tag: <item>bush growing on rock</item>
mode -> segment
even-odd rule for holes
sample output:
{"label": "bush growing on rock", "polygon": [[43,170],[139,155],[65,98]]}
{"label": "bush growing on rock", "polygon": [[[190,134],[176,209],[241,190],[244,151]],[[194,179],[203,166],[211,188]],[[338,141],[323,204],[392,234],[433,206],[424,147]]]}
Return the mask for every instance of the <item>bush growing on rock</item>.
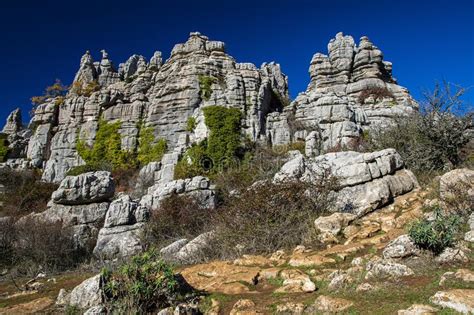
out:
{"label": "bush growing on rock", "polygon": [[219,172],[230,167],[238,161],[244,156],[241,143],[241,114],[239,109],[219,106],[210,106],[203,109],[206,124],[210,131],[209,137],[200,143],[188,149],[176,167],[175,174],[176,179]]}
{"label": "bush growing on rock", "polygon": [[[473,122],[474,112],[468,111],[461,99],[465,89],[458,88],[453,92],[449,84],[442,86],[438,84],[431,94],[425,94],[426,101],[420,112],[416,112],[409,116],[400,116],[394,125],[389,127],[372,131],[370,135],[370,146],[369,150],[373,151],[385,148],[394,148],[399,152],[408,168],[414,171],[420,180],[435,172],[439,172],[447,168],[455,167],[464,162],[462,150],[472,137],[468,131],[474,126]],[[463,108],[464,113],[456,112]]]}
{"label": "bush growing on rock", "polygon": [[434,218],[432,221],[424,218],[414,222],[409,228],[409,235],[416,245],[423,249],[431,250],[435,254],[439,254],[446,248],[455,244],[459,231],[461,219],[456,215],[450,214],[443,214],[441,209],[438,207],[433,208]]}
{"label": "bush growing on rock", "polygon": [[209,100],[212,94],[212,84],[217,82],[217,78],[209,76],[204,75],[200,75],[198,79],[199,80],[200,94],[203,100]]}
{"label": "bush growing on rock", "polygon": [[93,167],[98,166],[96,165],[110,164],[113,170],[118,169],[136,167],[136,159],[133,152],[122,150],[121,145],[121,137],[119,131],[121,125],[120,121],[109,123],[101,119],[99,123],[95,141],[92,147],[88,147],[84,141],[80,139],[77,142],[76,148],[78,153],[85,162]]}
{"label": "bush growing on rock", "polygon": [[46,87],[45,91],[44,91],[43,95],[39,96],[34,96],[31,98],[31,102],[33,105],[35,107],[40,104],[44,103],[47,99],[51,98],[55,98],[59,97],[60,98],[65,96],[68,90],[68,87],[63,85],[61,81],[58,79],[56,79],[54,84],[50,86]]}
{"label": "bush growing on rock", "polygon": [[157,252],[153,250],[149,251],[131,258],[130,262],[123,265],[115,271],[104,269],[102,275],[104,283],[103,287],[103,291],[106,302],[106,306],[109,312],[118,313],[130,313],[142,314],[155,313],[158,311],[171,306],[175,306],[190,299],[195,295],[190,286],[184,283],[184,279],[175,273],[171,266],[162,261]]}
{"label": "bush growing on rock", "polygon": [[155,144],[155,138],[152,128],[147,128],[141,127],[140,130],[138,152],[137,158],[139,163],[143,166],[151,162],[156,161],[160,161],[165,153],[167,148],[167,144],[165,139],[159,139]]}
{"label": "bush growing on rock", "polygon": [[370,97],[373,97],[375,101],[378,101],[383,99],[384,98],[388,98],[395,99],[395,98],[392,92],[390,92],[387,88],[377,87],[372,87],[362,91],[359,95],[358,100],[360,104],[364,104],[366,99]]}

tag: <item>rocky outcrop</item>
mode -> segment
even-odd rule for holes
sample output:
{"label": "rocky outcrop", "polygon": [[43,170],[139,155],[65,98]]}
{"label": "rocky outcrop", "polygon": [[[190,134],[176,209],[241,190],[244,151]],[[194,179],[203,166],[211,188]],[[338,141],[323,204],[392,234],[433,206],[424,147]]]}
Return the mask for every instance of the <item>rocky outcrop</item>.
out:
{"label": "rocky outcrop", "polygon": [[67,176],[61,183],[59,187],[52,195],[52,201],[57,204],[72,205],[94,203],[110,200],[113,196],[115,191],[114,183],[110,173],[105,171],[100,171],[96,172],[90,172],[78,175],[79,176]]}
{"label": "rocky outcrop", "polygon": [[[239,63],[226,53],[224,42],[214,41],[197,32],[192,32],[185,43],[175,45],[168,60],[163,62],[162,54],[157,50],[148,62],[144,56],[134,54],[116,70],[107,52],[103,49],[100,62],[95,62],[89,50],[82,56],[72,89],[65,98],[50,98],[35,108],[30,125],[31,140],[25,135],[16,147],[18,153],[10,158],[27,158],[31,166],[44,169],[43,180],[49,182],[60,182],[71,167],[85,164],[75,149],[79,138],[89,145],[94,143],[99,119],[122,122],[120,129],[122,149],[137,150],[139,130],[142,126],[152,127],[155,137],[167,140],[171,160],[161,165],[167,181],[181,151],[189,145],[203,140],[208,134],[202,109],[207,106],[214,105],[238,108],[243,114],[242,121],[243,133],[254,141],[268,142],[273,145],[286,144],[296,140],[307,141],[307,153],[312,156],[331,148],[350,148],[361,136],[363,130],[376,126],[389,124],[394,116],[416,110],[417,106],[406,89],[399,86],[391,75],[392,64],[383,60],[383,53],[364,36],[357,46],[352,37],[339,33],[328,45],[329,55],[315,54],[311,62],[310,71],[311,81],[307,90],[299,95],[290,106],[288,99],[288,80],[277,63],[265,63],[259,68],[249,63]],[[195,130],[187,130],[187,121],[192,117],[196,122]],[[382,98],[369,92],[375,89],[386,91]],[[13,117],[6,130],[16,129]]]}
{"label": "rocky outcrop", "polygon": [[18,108],[11,112],[7,118],[6,123],[2,130],[2,133],[9,135],[11,135],[19,132],[22,128],[22,123],[21,112],[19,108]]}
{"label": "rocky outcrop", "polygon": [[[406,89],[398,85],[392,75],[392,64],[383,60],[383,54],[367,37],[363,36],[357,46],[352,37],[339,33],[328,43],[328,56],[317,52],[312,58],[309,70],[311,80],[306,91],[299,94],[292,104],[292,111],[286,111],[281,114],[276,113],[266,119],[270,128],[266,131],[272,138],[274,144],[281,144],[300,139],[304,140],[310,132],[317,131],[319,135],[320,146],[325,149],[337,147],[351,147],[361,135],[363,130],[367,130],[375,126],[386,126],[392,123],[394,117],[408,114],[419,107]],[[279,122],[287,120],[289,124],[289,136],[282,136],[283,132],[279,128],[284,125]]]}
{"label": "rocky outcrop", "polygon": [[69,295],[68,303],[67,304],[75,306],[81,309],[88,309],[88,308],[100,305],[102,302],[102,295],[101,288],[102,284],[100,275],[97,275],[84,281],[79,285],[73,289]]}
{"label": "rocky outcrop", "polygon": [[149,215],[147,207],[139,206],[138,202],[134,201],[127,195],[122,195],[111,203],[106,214],[104,226],[99,232],[97,242],[93,252],[96,257],[104,260],[130,256],[142,251],[141,233],[143,232],[144,224],[148,219]]}
{"label": "rocky outcrop", "polygon": [[474,289],[453,289],[446,291],[438,291],[435,295],[430,298],[431,303],[438,305],[444,308],[448,308],[456,311],[463,314],[470,314],[474,313]]}
{"label": "rocky outcrop", "polygon": [[[209,40],[206,36],[193,32],[185,43],[176,45],[172,50],[170,58],[163,63],[162,53],[156,51],[148,63],[144,56],[134,54],[116,70],[107,52],[103,50],[100,62],[95,62],[89,50],[82,56],[79,67],[74,79],[74,87],[64,99],[49,99],[36,108],[30,125],[33,132],[32,142],[27,143],[28,151],[27,156],[35,167],[44,167],[43,180],[50,182],[60,182],[70,168],[84,164],[76,149],[77,140],[81,139],[90,145],[94,144],[99,118],[109,121],[121,121],[122,149],[137,150],[139,129],[141,125],[152,128],[156,138],[164,138],[167,142],[170,152],[187,144],[181,140],[188,138],[193,142],[202,140],[207,134],[202,108],[212,105],[239,108],[243,114],[243,132],[253,140],[264,139],[266,135],[266,117],[272,113],[282,111],[284,100],[288,98],[288,81],[277,63],[265,63],[259,68],[249,63],[238,63],[225,52],[225,46],[223,42]],[[195,131],[186,131],[187,121],[192,116],[198,121]],[[168,174],[169,167],[163,167]]]}
{"label": "rocky outcrop", "polygon": [[195,199],[199,205],[205,208],[214,208],[216,204],[216,198],[215,187],[210,183],[209,179],[201,176],[195,176],[197,177],[176,180],[162,184],[156,184],[148,189],[148,193],[142,197],[140,204],[151,209],[155,209],[159,207],[161,201],[175,194],[189,196]]}
{"label": "rocky outcrop", "polygon": [[282,166],[280,170],[274,177],[274,181],[297,179],[309,182],[319,182],[326,179],[334,178],[337,182],[337,188],[335,192],[336,206],[335,211],[352,213],[359,216],[388,204],[395,197],[407,193],[418,187],[417,179],[410,171],[404,168],[404,164],[399,154],[393,148],[370,153],[362,153],[350,151],[344,152],[329,153],[312,158],[307,158],[299,154]]}

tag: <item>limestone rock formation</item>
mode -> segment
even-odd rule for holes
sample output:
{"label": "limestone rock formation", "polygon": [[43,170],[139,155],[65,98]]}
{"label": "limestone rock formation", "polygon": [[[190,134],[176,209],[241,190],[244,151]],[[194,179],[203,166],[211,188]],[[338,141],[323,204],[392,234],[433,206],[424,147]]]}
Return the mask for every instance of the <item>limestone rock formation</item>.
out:
{"label": "limestone rock formation", "polygon": [[144,226],[144,222],[148,220],[149,212],[147,208],[139,205],[138,202],[134,201],[127,195],[122,195],[111,203],[106,214],[104,226],[99,232],[97,242],[93,252],[95,256],[104,259],[111,259],[119,257],[126,257],[137,253],[142,250],[142,243],[140,237]]}
{"label": "limestone rock formation", "polygon": [[108,201],[113,195],[115,191],[115,187],[110,172],[102,171],[90,172],[78,175],[79,176],[67,176],[61,183],[59,187],[52,195],[52,201],[57,204],[71,205],[80,204],[95,203],[103,201]]}
{"label": "limestone rock formation", "polygon": [[[50,182],[60,182],[70,168],[85,163],[75,150],[78,139],[83,139],[89,146],[94,143],[99,119],[121,122],[122,149],[137,150],[139,129],[143,126],[152,128],[156,138],[165,138],[170,152],[187,145],[186,138],[194,142],[202,140],[207,134],[202,108],[213,105],[239,108],[244,115],[242,122],[244,133],[253,140],[264,139],[266,135],[266,119],[269,114],[283,110],[283,100],[288,99],[288,81],[277,63],[265,63],[259,68],[249,63],[238,63],[225,52],[225,46],[223,42],[209,40],[206,36],[193,32],[185,43],[176,45],[172,50],[170,58],[163,63],[162,53],[157,50],[148,63],[144,56],[134,54],[116,70],[107,52],[103,49],[101,62],[94,62],[91,53],[87,51],[82,57],[73,85],[81,88],[71,90],[58,107],[56,99],[50,99],[36,108],[30,125],[34,127],[34,133],[26,155],[34,166],[44,168],[43,180]],[[193,116],[199,123],[195,131],[186,131],[187,120]],[[91,84],[99,85],[99,89],[87,90]],[[170,168],[164,168],[167,173]]]}
{"label": "limestone rock formation", "polygon": [[[417,103],[411,97],[406,89],[398,85],[392,75],[392,64],[383,60],[383,54],[367,37],[363,36],[357,46],[352,37],[339,33],[328,44],[328,55],[317,53],[313,56],[309,70],[311,80],[306,91],[298,95],[289,109],[280,114],[276,113],[266,119],[269,127],[267,131],[268,136],[274,144],[281,144],[297,140],[303,140],[311,132],[317,131],[321,147],[327,149],[338,147],[350,147],[361,135],[363,130],[367,130],[374,126],[385,126],[391,123],[393,118],[398,115],[405,115],[418,108]],[[279,130],[287,123],[286,133]]]}
{"label": "limestone rock formation", "polygon": [[418,187],[417,181],[412,172],[406,169],[400,156],[393,148],[370,153],[360,153],[351,151],[330,153],[311,158],[305,158],[301,153],[283,165],[274,178],[275,181],[289,180],[297,178],[310,182],[318,182],[325,178],[335,178],[337,182],[336,201],[337,207],[336,211],[353,213],[359,216],[388,204],[395,197],[407,193]]}
{"label": "limestone rock formation", "polygon": [[5,126],[3,128],[2,133],[9,135],[14,134],[18,132],[22,129],[22,123],[21,112],[19,108],[18,108],[11,112],[7,118]]}
{"label": "limestone rock formation", "polygon": [[171,181],[163,184],[156,184],[148,189],[148,194],[142,197],[140,204],[151,209],[155,209],[159,207],[160,201],[174,194],[191,196],[191,197],[195,198],[199,205],[205,208],[214,208],[216,203],[216,198],[215,187],[210,183],[209,179],[201,176],[196,176],[196,177]]}
{"label": "limestone rock formation", "polygon": [[[135,54],[116,69],[107,52],[103,49],[100,62],[95,62],[89,50],[82,57],[73,84],[78,89],[72,89],[64,99],[50,98],[35,108],[28,131],[33,134],[19,136],[16,153],[10,158],[23,159],[8,162],[14,167],[31,166],[44,169],[43,180],[49,182],[60,182],[71,168],[85,163],[76,150],[78,138],[90,146],[94,143],[100,118],[108,122],[121,121],[120,129],[122,149],[137,150],[140,128],[151,127],[156,138],[166,139],[170,155],[166,163],[162,163],[163,179],[154,180],[157,184],[172,181],[172,170],[182,151],[191,144],[203,140],[209,133],[204,122],[203,108],[212,105],[239,108],[243,114],[242,121],[243,133],[253,141],[269,142],[274,145],[306,140],[307,154],[313,156],[331,148],[349,148],[362,136],[362,132],[374,126],[389,124],[394,116],[416,110],[417,106],[405,88],[399,86],[391,74],[392,64],[383,60],[383,53],[364,36],[357,46],[352,37],[339,34],[328,45],[328,55],[315,54],[310,65],[310,83],[306,91],[302,93],[290,105],[288,99],[288,80],[277,63],[263,63],[259,69],[251,63],[238,63],[225,52],[225,43],[211,40],[198,32],[192,32],[185,43],[175,45],[168,60],[163,61],[162,52],[156,51],[149,61],[143,56]],[[187,120],[193,117],[197,124],[193,131],[187,130]],[[9,132],[17,129],[14,116],[5,128]]]}

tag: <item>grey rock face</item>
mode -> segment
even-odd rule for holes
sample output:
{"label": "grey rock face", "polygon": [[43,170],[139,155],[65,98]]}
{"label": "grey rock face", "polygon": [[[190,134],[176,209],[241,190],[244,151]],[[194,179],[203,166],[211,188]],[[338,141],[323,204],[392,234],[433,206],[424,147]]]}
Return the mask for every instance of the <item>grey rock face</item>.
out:
{"label": "grey rock face", "polygon": [[[175,46],[169,59],[164,62],[161,52],[156,51],[148,63],[141,55],[133,55],[116,70],[107,52],[103,51],[101,61],[95,63],[89,51],[83,55],[73,83],[86,87],[91,82],[98,82],[100,90],[84,96],[71,91],[60,106],[54,106],[55,100],[50,100],[38,106],[31,122],[38,127],[28,148],[28,157],[34,166],[44,168],[43,180],[49,182],[60,182],[70,168],[84,164],[76,149],[77,140],[82,138],[89,146],[94,144],[100,114],[106,122],[121,121],[122,149],[136,150],[138,145],[139,123],[152,128],[157,139],[164,138],[171,153],[182,146],[183,137],[197,142],[208,134],[203,121],[202,108],[212,105],[238,108],[245,114],[242,121],[244,133],[254,140],[267,138],[266,117],[283,110],[282,100],[288,98],[288,81],[277,63],[265,63],[259,68],[249,63],[238,63],[225,52],[224,42],[210,40],[197,32],[191,34],[186,42]],[[168,163],[163,163],[161,183],[172,180],[172,172],[176,158],[171,158]],[[188,117],[200,117],[201,127],[192,132],[186,130]],[[211,83],[208,97],[203,94],[201,81],[207,77]]]}
{"label": "grey rock face", "polygon": [[468,197],[474,198],[474,171],[466,168],[462,169],[456,169],[446,173],[442,175],[439,182],[440,184],[439,191],[440,189],[440,196],[442,199],[446,199],[455,198],[454,193],[458,190],[467,193]]}
{"label": "grey rock face", "polygon": [[190,242],[186,239],[180,239],[161,249],[160,253],[164,258],[165,259],[170,261],[173,260],[176,255],[180,250],[182,248],[187,244]]}
{"label": "grey rock face", "polygon": [[142,197],[140,204],[150,209],[154,209],[159,208],[160,202],[164,199],[169,197],[174,194],[180,194],[190,196],[196,199],[201,206],[205,208],[214,208],[216,203],[215,187],[211,185],[209,179],[201,176],[197,176],[192,178],[176,180],[167,183],[154,185],[148,189],[148,194]]}
{"label": "grey rock face", "polygon": [[213,239],[213,232],[208,232],[200,235],[195,238],[186,244],[182,247],[173,255],[171,260],[176,261],[182,264],[190,264],[197,263],[207,257],[205,251],[210,248],[210,244]]}
{"label": "grey rock face", "polygon": [[99,306],[102,302],[101,285],[101,275],[97,275],[93,277],[86,280],[73,289],[70,294],[69,300],[69,304],[78,307],[82,309],[87,309],[95,306]]}
{"label": "grey rock face", "polygon": [[18,133],[22,129],[22,125],[21,110],[18,108],[11,112],[7,118],[6,123],[2,130],[2,133],[9,135]]}
{"label": "grey rock face", "polygon": [[104,201],[108,201],[113,195],[115,191],[115,187],[110,172],[102,171],[90,172],[75,176],[67,176],[61,183],[59,187],[52,195],[52,201],[57,204],[72,205],[94,203]]}
{"label": "grey rock face", "polygon": [[[384,127],[392,123],[394,117],[411,113],[419,108],[406,89],[398,85],[391,74],[392,64],[383,60],[383,53],[366,37],[362,37],[357,45],[352,37],[339,33],[328,44],[328,56],[317,52],[312,58],[309,70],[311,81],[306,91],[299,94],[291,105],[294,112],[291,116],[289,110],[278,117],[278,113],[268,117],[268,133],[279,140],[272,142],[280,144],[306,137],[309,132],[317,130],[321,148],[328,149],[339,147],[346,147],[350,148],[361,135],[362,131],[379,126]],[[373,89],[386,90],[388,96],[380,98],[375,97],[369,93],[367,98],[363,99],[360,94]],[[282,137],[281,128],[285,120],[293,122],[288,130],[290,136]]]}
{"label": "grey rock face", "polygon": [[119,257],[125,257],[133,255],[142,250],[142,243],[140,237],[144,226],[144,222],[148,219],[149,213],[147,208],[140,206],[127,195],[122,195],[111,203],[107,212],[105,219],[104,227],[100,230],[95,248],[93,249],[94,256],[104,259],[111,259]]}
{"label": "grey rock face", "polygon": [[329,153],[312,158],[306,158],[299,154],[282,166],[280,170],[274,177],[274,181],[278,181],[290,179],[299,179],[310,182],[317,182],[325,178],[333,178],[337,179],[338,188],[336,192],[336,211],[353,213],[359,216],[388,204],[394,197],[404,194],[418,187],[417,179],[410,171],[405,169],[400,155],[392,148],[370,153],[361,153],[352,151]]}

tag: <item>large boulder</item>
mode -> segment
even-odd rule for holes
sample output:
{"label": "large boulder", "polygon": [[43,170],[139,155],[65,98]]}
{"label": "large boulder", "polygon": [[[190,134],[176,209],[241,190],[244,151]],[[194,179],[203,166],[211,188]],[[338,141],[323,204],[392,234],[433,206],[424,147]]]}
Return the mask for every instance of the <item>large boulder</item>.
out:
{"label": "large boulder", "polygon": [[94,203],[110,200],[113,197],[115,190],[114,182],[110,173],[105,171],[98,171],[96,172],[90,172],[78,175],[79,176],[67,176],[61,183],[59,187],[52,195],[52,201],[57,204],[70,205],[76,205]]}
{"label": "large boulder", "polygon": [[78,307],[82,309],[87,309],[96,306],[100,305],[102,302],[101,281],[101,277],[99,274],[84,281],[72,290],[69,296],[69,304]]}
{"label": "large boulder", "polygon": [[474,289],[453,289],[446,291],[438,291],[435,295],[430,298],[431,303],[438,305],[444,308],[448,308],[463,314],[474,314]]}
{"label": "large boulder", "polygon": [[214,208],[216,204],[216,197],[215,186],[211,184],[208,178],[200,176],[195,176],[197,177],[175,180],[170,182],[160,183],[153,186],[148,189],[148,194],[142,197],[140,204],[151,209],[159,208],[161,201],[175,194],[189,196],[196,199],[196,200],[201,207],[208,208]]}
{"label": "large boulder", "polygon": [[417,247],[408,235],[404,234],[393,240],[384,248],[383,253],[383,258],[404,258],[413,255],[415,255],[418,251]]}
{"label": "large boulder", "polygon": [[418,187],[418,183],[412,172],[404,168],[404,164],[399,154],[393,148],[369,153],[361,153],[352,151],[329,153],[315,157],[305,158],[300,154],[282,166],[280,170],[274,177],[274,181],[297,179],[304,181],[317,183],[324,179],[333,178],[337,181],[336,195],[336,212],[348,212],[359,216],[386,205],[392,201],[394,197],[407,193]]}
{"label": "large boulder", "polygon": [[444,200],[448,200],[454,198],[459,198],[459,194],[465,193],[467,198],[471,198],[469,206],[473,207],[474,203],[474,170],[465,168],[463,169],[456,169],[446,173],[442,175],[439,181],[439,185],[440,197]]}
{"label": "large boulder", "polygon": [[138,202],[134,201],[127,195],[121,195],[118,199],[114,200],[110,205],[106,214],[104,226],[99,232],[97,242],[93,252],[96,257],[103,259],[112,259],[120,257],[126,257],[134,255],[143,249],[143,245],[141,239],[141,235],[144,228],[144,222],[147,221],[149,214],[147,207],[139,206]]}

